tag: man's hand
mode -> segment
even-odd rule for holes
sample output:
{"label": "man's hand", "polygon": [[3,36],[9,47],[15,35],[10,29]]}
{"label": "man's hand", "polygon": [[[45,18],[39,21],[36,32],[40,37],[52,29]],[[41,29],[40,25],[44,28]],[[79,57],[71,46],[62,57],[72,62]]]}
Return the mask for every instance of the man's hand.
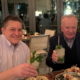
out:
{"label": "man's hand", "polygon": [[58,58],[58,56],[55,50],[54,50],[52,54],[52,60],[55,62],[57,62]]}
{"label": "man's hand", "polygon": [[15,72],[16,77],[22,77],[20,78],[28,77],[37,76],[38,73],[37,72],[35,67],[30,64],[24,63],[26,64],[22,64],[14,68],[13,68]]}

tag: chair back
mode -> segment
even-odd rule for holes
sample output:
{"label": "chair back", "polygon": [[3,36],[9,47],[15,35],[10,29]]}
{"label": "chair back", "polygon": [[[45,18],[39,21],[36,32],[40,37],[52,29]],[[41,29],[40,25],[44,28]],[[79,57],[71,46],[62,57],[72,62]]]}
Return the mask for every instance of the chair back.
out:
{"label": "chair back", "polygon": [[52,25],[46,26],[40,25],[42,26],[38,26],[40,33],[40,34],[44,34],[46,29],[50,30],[54,30],[57,31],[57,25]]}
{"label": "chair back", "polygon": [[46,49],[47,51],[49,48],[49,39],[50,35],[39,35],[35,36],[31,36],[30,39],[30,48],[31,52],[37,50],[35,51],[40,50]]}
{"label": "chair back", "polygon": [[56,30],[52,30],[46,29],[45,32],[45,34],[49,34],[50,36],[51,37],[55,35]]}

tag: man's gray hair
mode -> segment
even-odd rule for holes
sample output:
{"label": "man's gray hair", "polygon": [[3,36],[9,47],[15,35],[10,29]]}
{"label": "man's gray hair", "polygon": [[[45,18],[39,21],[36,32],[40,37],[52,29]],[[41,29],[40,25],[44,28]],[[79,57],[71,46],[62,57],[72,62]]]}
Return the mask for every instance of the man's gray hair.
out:
{"label": "man's gray hair", "polygon": [[61,19],[61,25],[62,23],[64,18],[70,18],[74,17],[76,20],[78,24],[78,20],[76,16],[72,14],[68,14],[70,15],[63,15]]}

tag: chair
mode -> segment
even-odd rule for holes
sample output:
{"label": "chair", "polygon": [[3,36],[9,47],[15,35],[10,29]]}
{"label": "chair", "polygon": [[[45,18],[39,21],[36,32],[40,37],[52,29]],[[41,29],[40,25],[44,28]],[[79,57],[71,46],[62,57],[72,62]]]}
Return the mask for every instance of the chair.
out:
{"label": "chair", "polygon": [[[47,59],[44,57],[47,57],[47,55],[49,47],[49,39],[50,35],[38,35],[36,36],[31,36],[30,39],[30,45],[29,45],[31,52],[35,51],[36,49],[36,57],[39,53],[40,54],[43,56],[42,62],[46,61],[43,59]],[[42,63],[39,64],[35,62],[34,65],[38,66],[39,66],[39,68],[41,67],[39,65]],[[43,63],[41,64],[46,65],[43,67],[46,67],[47,66],[45,62],[45,64]]]}
{"label": "chair", "polygon": [[41,34],[45,34],[46,29],[51,30],[55,30],[56,33],[57,29],[57,25],[52,25],[46,26],[40,25],[42,26],[38,26],[40,33]]}
{"label": "chair", "polygon": [[46,49],[44,50],[48,51],[49,43],[49,39],[50,35],[37,35],[35,36],[31,36],[30,39],[30,44],[29,44],[31,52],[35,51],[36,50],[37,51]]}
{"label": "chair", "polygon": [[51,37],[55,35],[56,30],[52,30],[46,29],[45,32],[45,34],[49,34],[50,36]]}

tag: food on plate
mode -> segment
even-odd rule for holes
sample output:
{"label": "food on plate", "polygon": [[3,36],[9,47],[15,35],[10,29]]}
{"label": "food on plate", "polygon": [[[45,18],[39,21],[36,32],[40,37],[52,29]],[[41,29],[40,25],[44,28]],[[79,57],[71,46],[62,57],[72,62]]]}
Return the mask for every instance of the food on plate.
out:
{"label": "food on plate", "polygon": [[77,80],[77,78],[76,78],[71,75],[67,73],[66,73],[62,75],[64,76],[63,77],[68,80]]}
{"label": "food on plate", "polygon": [[76,66],[72,66],[72,67],[65,70],[64,71],[63,73],[58,74],[55,76],[55,80],[80,80],[80,68]]}
{"label": "food on plate", "polygon": [[37,78],[36,76],[37,80],[48,80],[48,78],[44,76],[37,76]]}
{"label": "food on plate", "polygon": [[70,73],[66,72],[63,72],[65,73],[61,73],[57,75],[56,74],[55,80],[80,80],[80,78],[77,74],[76,76],[74,72],[68,72]]}
{"label": "food on plate", "polygon": [[44,76],[37,76],[35,77],[31,77],[25,80],[48,80],[48,78]]}
{"label": "food on plate", "polygon": [[30,78],[25,79],[27,80],[36,80],[36,78],[34,77],[30,77]]}
{"label": "food on plate", "polygon": [[80,72],[78,72],[77,75],[80,76]]}
{"label": "food on plate", "polygon": [[67,69],[63,72],[80,72],[80,68],[75,66],[72,67]]}
{"label": "food on plate", "polygon": [[71,68],[67,68],[69,69],[64,70],[64,72],[72,72]]}

